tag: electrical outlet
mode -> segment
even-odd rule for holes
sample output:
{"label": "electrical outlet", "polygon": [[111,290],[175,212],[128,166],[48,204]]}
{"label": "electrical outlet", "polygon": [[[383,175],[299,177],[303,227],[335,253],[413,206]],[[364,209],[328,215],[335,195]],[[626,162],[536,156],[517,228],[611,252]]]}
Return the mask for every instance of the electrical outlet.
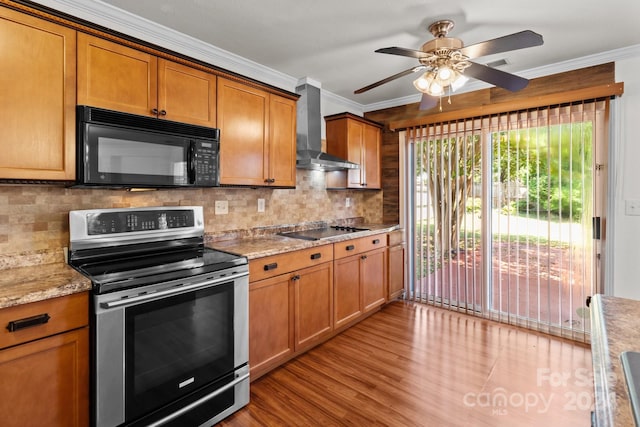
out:
{"label": "electrical outlet", "polygon": [[351,198],[347,197],[346,199],[345,197],[345,207],[350,207],[351,205]]}
{"label": "electrical outlet", "polygon": [[265,212],[265,199],[264,199],[261,198],[257,199],[257,211],[260,213]]}
{"label": "electrical outlet", "polygon": [[625,214],[629,216],[639,216],[640,214],[640,200],[625,200]]}
{"label": "electrical outlet", "polygon": [[215,214],[218,215],[228,214],[228,201],[224,200],[225,201],[215,201],[214,208],[215,206]]}

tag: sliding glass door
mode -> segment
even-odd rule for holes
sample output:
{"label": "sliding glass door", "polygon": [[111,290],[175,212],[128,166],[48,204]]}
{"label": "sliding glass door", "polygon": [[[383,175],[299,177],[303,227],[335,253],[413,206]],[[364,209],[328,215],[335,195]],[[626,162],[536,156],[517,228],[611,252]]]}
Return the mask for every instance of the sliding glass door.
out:
{"label": "sliding glass door", "polygon": [[407,131],[410,195],[408,202],[413,274],[410,295],[417,300],[502,321],[577,339],[585,339],[589,331],[589,319],[585,301],[598,287],[599,240],[602,236],[604,189],[601,153],[606,153],[606,122],[607,100],[544,108],[414,128]]}

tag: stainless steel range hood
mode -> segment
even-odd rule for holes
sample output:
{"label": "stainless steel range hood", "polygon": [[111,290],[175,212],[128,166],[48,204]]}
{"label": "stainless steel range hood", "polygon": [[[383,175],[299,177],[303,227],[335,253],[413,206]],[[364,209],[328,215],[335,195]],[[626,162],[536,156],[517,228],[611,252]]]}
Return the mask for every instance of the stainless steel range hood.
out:
{"label": "stainless steel range hood", "polygon": [[330,171],[353,169],[358,169],[359,165],[326,153],[321,151],[321,130],[322,118],[320,106],[321,106],[321,95],[320,88],[307,83],[296,86],[296,92],[300,97],[297,102],[297,168]]}

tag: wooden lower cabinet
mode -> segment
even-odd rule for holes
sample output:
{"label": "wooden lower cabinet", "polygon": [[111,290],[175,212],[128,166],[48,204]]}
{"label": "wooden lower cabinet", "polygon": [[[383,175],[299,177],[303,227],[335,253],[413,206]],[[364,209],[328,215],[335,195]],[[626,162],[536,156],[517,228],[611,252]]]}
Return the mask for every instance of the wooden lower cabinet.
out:
{"label": "wooden lower cabinet", "polygon": [[249,358],[251,377],[259,375],[287,360],[294,353],[293,290],[289,273],[251,283],[249,289]]}
{"label": "wooden lower cabinet", "polygon": [[404,290],[404,247],[401,243],[400,245],[390,246],[388,250],[388,300],[392,300],[401,296]]}
{"label": "wooden lower cabinet", "polygon": [[387,248],[381,248],[376,250],[367,252],[361,256],[362,288],[363,312],[366,313],[383,305],[386,300],[386,288],[387,282],[386,278],[387,266]]}
{"label": "wooden lower cabinet", "polygon": [[354,239],[334,244],[334,325],[336,329],[354,323],[361,317],[384,304],[387,296],[387,235],[374,235],[369,237]]}
{"label": "wooden lower cabinet", "polygon": [[86,427],[89,423],[89,360],[88,296],[83,293],[7,308],[0,310],[0,321],[2,325],[19,324],[21,320],[49,316],[48,321],[11,331],[5,327],[0,334],[0,412],[3,416],[0,424],[4,427],[42,426],[53,427]]}
{"label": "wooden lower cabinet", "polygon": [[88,327],[53,336],[0,351],[0,397],[0,412],[3,416],[2,426],[7,427],[22,427],[30,425],[69,427],[82,427],[88,425],[89,402],[88,397]]}
{"label": "wooden lower cabinet", "polygon": [[333,333],[333,245],[327,245],[258,259],[250,261],[250,277],[249,294],[249,359],[251,378],[255,379],[298,354],[327,339]]}
{"label": "wooden lower cabinet", "polygon": [[350,257],[339,259],[334,261],[334,273],[335,279],[334,283],[335,303],[335,327],[337,328],[349,323],[359,317],[362,314],[360,286],[361,281],[360,260],[360,255],[355,255]]}
{"label": "wooden lower cabinet", "polygon": [[252,381],[290,359],[327,340],[345,328],[357,322],[384,304],[387,299],[387,235],[382,234],[275,255],[251,260],[249,264],[250,275],[249,294],[249,362]]}
{"label": "wooden lower cabinet", "polygon": [[301,351],[312,346],[325,339],[332,332],[333,294],[333,267],[331,261],[323,264],[305,269],[295,273],[293,281],[295,290],[295,351]]}
{"label": "wooden lower cabinet", "polygon": [[366,313],[383,305],[386,300],[386,247],[343,258],[335,261],[335,326],[337,328],[350,323]]}

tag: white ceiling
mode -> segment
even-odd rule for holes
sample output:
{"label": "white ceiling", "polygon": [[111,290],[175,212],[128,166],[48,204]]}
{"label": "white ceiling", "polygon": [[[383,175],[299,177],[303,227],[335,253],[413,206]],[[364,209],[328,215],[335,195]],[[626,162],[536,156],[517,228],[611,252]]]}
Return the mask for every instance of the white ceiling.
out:
{"label": "white ceiling", "polygon": [[321,83],[323,89],[363,105],[373,104],[416,94],[410,75],[360,95],[353,95],[354,90],[419,64],[416,59],[373,53],[376,48],[396,46],[417,49],[433,36],[426,30],[430,23],[440,19],[454,19],[455,27],[448,35],[462,39],[468,45],[527,29],[542,34],[545,45],[476,59],[479,64],[504,59],[509,63],[499,69],[528,77],[527,72],[537,68],[632,46],[640,45],[640,0],[538,0],[534,1],[502,0],[273,0],[104,0],[104,2],[295,78],[307,77]]}

